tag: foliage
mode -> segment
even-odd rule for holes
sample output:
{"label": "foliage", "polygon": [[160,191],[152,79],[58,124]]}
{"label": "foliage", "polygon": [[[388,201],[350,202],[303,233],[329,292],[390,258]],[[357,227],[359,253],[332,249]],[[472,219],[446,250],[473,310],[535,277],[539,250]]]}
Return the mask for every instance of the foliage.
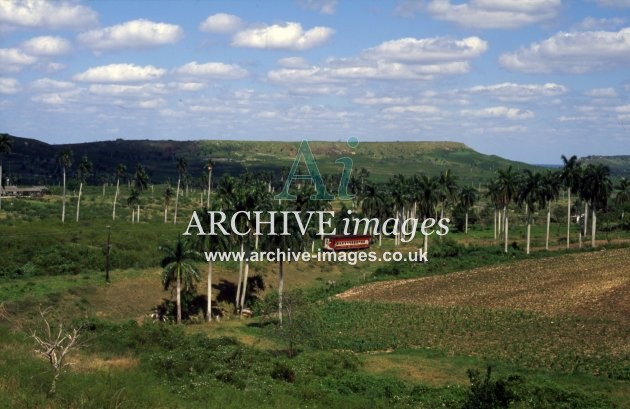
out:
{"label": "foliage", "polygon": [[511,402],[515,401],[517,397],[511,388],[511,384],[519,381],[518,377],[511,376],[505,380],[503,379],[493,380],[491,377],[491,367],[488,366],[484,377],[482,378],[478,370],[470,369],[467,372],[470,382],[470,388],[468,394],[467,399],[461,409],[493,409],[508,408]]}

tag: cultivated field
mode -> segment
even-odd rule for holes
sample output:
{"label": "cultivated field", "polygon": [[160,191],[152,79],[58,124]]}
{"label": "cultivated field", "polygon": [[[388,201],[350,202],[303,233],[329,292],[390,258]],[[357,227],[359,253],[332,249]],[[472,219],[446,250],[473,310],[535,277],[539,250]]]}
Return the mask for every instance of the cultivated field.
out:
{"label": "cultivated field", "polygon": [[348,290],[338,295],[339,299],[381,301],[440,306],[462,306],[535,311],[551,316],[568,315],[610,319],[624,325],[630,325],[630,248],[566,255],[561,257],[522,261],[517,263],[495,265],[446,275],[371,283]]}

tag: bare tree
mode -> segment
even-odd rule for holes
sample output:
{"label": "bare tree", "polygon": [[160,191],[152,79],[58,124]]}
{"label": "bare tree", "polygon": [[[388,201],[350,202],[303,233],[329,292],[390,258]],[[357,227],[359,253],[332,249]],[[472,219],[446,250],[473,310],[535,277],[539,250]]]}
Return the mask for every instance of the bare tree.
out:
{"label": "bare tree", "polygon": [[40,309],[41,325],[40,331],[33,330],[30,337],[36,342],[37,346],[35,352],[45,357],[53,368],[53,377],[48,394],[50,396],[56,392],[56,384],[60,376],[69,364],[66,360],[67,354],[78,347],[78,343],[80,331],[77,327],[66,331],[61,321],[54,330],[46,317],[46,312]]}

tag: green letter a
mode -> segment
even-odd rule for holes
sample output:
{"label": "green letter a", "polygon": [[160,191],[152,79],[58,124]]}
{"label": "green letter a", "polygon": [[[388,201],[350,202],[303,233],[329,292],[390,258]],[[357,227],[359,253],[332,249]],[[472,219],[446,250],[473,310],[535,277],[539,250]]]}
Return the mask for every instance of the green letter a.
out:
{"label": "green letter a", "polygon": [[[289,189],[293,180],[312,180],[314,184],[317,193],[309,198],[312,200],[331,200],[335,198],[328,193],[307,140],[303,140],[300,146],[286,181],[282,192],[274,196],[274,200],[297,200],[296,196],[289,193]],[[309,174],[307,175],[298,175],[296,174],[301,157],[303,157]]]}

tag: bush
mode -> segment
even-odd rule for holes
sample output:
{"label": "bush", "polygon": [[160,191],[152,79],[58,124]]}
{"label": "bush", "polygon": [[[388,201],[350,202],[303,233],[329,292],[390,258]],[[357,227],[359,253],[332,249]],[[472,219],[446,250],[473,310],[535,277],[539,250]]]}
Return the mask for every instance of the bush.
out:
{"label": "bush", "polygon": [[461,409],[493,409],[508,408],[511,402],[517,401],[517,397],[511,388],[513,384],[519,382],[519,378],[515,376],[511,376],[505,380],[504,379],[492,380],[491,375],[491,367],[488,365],[485,377],[482,379],[478,370],[469,369],[467,372],[471,385],[465,402]]}

